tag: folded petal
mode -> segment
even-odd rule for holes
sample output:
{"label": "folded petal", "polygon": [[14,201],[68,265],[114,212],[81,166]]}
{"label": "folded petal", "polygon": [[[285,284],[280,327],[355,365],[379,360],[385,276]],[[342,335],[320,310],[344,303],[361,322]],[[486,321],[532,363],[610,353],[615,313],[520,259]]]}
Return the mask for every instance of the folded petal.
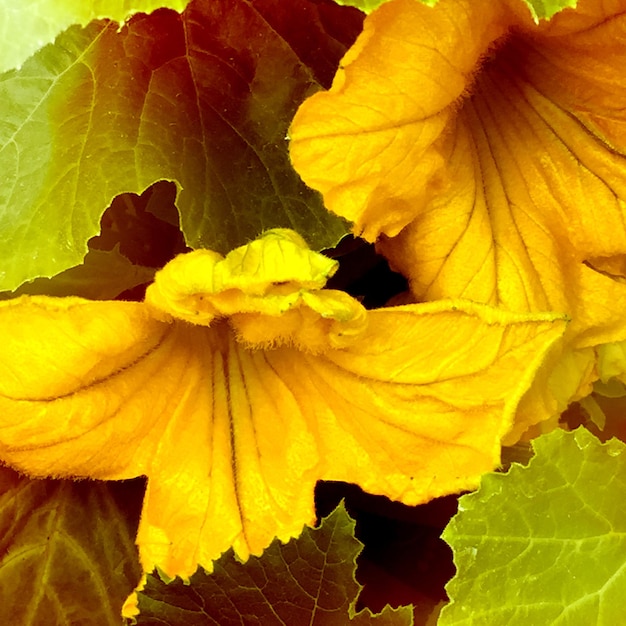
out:
{"label": "folded petal", "polygon": [[231,546],[241,558],[262,552],[276,536],[286,541],[314,519],[313,492],[317,479],[353,481],[369,491],[414,504],[474,486],[482,474],[499,464],[500,441],[510,428],[520,400],[530,392],[537,371],[559,346],[567,323],[561,315],[511,313],[464,301],[449,301],[368,311],[342,292],[318,289],[334,266],[306,250],[304,242],[289,233],[277,233],[223,259],[210,253],[181,255],[161,272],[145,304],[26,296],[0,304],[0,368],[0,459],[32,474],[118,479],[146,474],[148,485],[137,541],[144,570],[158,566],[168,575],[190,576],[199,564],[207,567]]}
{"label": "folded petal", "polygon": [[311,386],[311,410],[317,415],[325,457],[331,459],[323,478],[355,482],[371,493],[379,493],[408,504],[419,504],[438,496],[474,488],[482,473],[497,466],[500,460],[500,441],[511,427],[519,401],[531,386],[538,368],[559,342],[565,329],[564,318],[552,314],[531,316],[508,313],[462,301],[405,306],[371,311],[368,328],[359,341],[342,350],[333,351],[315,361],[309,359],[310,367],[299,376]]}
{"label": "folded petal", "polygon": [[94,302],[76,298],[50,298],[42,296],[25,296],[0,303],[0,327],[2,334],[0,345],[0,459],[35,476],[88,476],[96,478],[126,478],[140,475],[146,470],[141,458],[136,458],[141,443],[144,455],[149,453],[144,440],[167,401],[162,393],[173,393],[175,382],[160,382],[154,378],[169,363],[173,341],[170,326],[154,320],[140,303],[120,302]]}
{"label": "folded petal", "polygon": [[626,382],[626,342],[615,342],[603,345],[598,348],[598,360],[599,380],[603,383],[607,383],[614,377]]}
{"label": "folded petal", "polygon": [[491,46],[505,31],[505,12],[501,2],[477,3],[470,0],[440,1],[434,9],[414,0],[392,0],[366,17],[363,32],[343,59],[330,91],[316,93],[299,108],[290,129],[290,154],[294,166],[308,185],[322,192],[327,208],[355,222],[355,231],[371,241],[381,233],[394,236],[421,211],[446,183],[445,162],[440,145],[449,123],[453,121],[459,100],[471,84],[481,59]]}
{"label": "folded petal", "polygon": [[294,231],[286,229],[272,229],[254,241],[233,250],[225,258],[210,250],[198,250],[178,256],[157,273],[154,284],[150,285],[146,294],[146,303],[166,319],[176,318],[197,324],[209,325],[215,317],[248,312],[257,312],[276,316],[299,304],[300,291],[321,289],[338,268],[337,262],[309,249],[305,241]]}
{"label": "folded petal", "polygon": [[138,539],[144,569],[157,565],[169,575],[190,576],[198,562],[210,569],[212,561],[231,546],[241,558],[260,553],[276,535],[283,541],[300,533],[303,525],[314,520],[313,491],[317,479],[353,481],[367,490],[412,504],[474,486],[482,473],[499,465],[500,438],[507,432],[519,400],[531,383],[535,372],[564,331],[565,321],[557,315],[522,316],[462,302],[407,306],[371,312],[367,329],[349,346],[316,354],[286,346],[264,350],[250,350],[235,340],[225,321],[217,328],[201,329],[206,343],[200,343],[197,335],[184,349],[214,356],[205,358],[203,373],[190,369],[185,402],[177,409],[154,457]]}
{"label": "folded petal", "polygon": [[260,313],[238,313],[231,315],[230,322],[239,340],[253,348],[269,348],[285,344],[292,345],[302,350],[316,353],[331,348],[337,348],[354,342],[366,327],[368,322],[365,308],[356,300],[343,292],[335,290],[321,290],[314,292],[304,292],[300,294],[293,307],[282,314],[280,318]]}
{"label": "folded petal", "polygon": [[356,231],[373,240],[379,237],[379,248],[395,269],[407,276],[415,299],[465,298],[517,311],[562,311],[573,318],[566,339],[568,350],[550,375],[553,396],[523,402],[515,431],[520,432],[547,414],[548,405],[556,412],[589,388],[594,346],[626,340],[626,290],[622,281],[608,279],[607,270],[622,265],[626,247],[626,83],[623,70],[626,59],[626,0],[607,2],[580,0],[574,10],[563,10],[548,22],[534,24],[523,1],[471,3],[467,0],[441,0],[432,10],[416,2],[393,0],[366,17],[364,33],[347,55],[330,91],[317,94],[302,105],[291,130],[293,163],[307,183],[323,192],[328,207],[354,221]]}
{"label": "folded petal", "polygon": [[296,232],[285,229],[273,229],[251,243],[233,250],[224,258],[212,251],[200,250],[178,256],[157,273],[154,284],[147,289],[146,302],[156,316],[165,319],[179,319],[198,324],[209,325],[218,317],[228,316],[240,340],[252,346],[269,347],[284,344],[293,344],[304,350],[315,352],[349,342],[362,331],[367,322],[364,307],[355,299],[340,291],[321,289],[338,268],[337,262],[309,249],[305,241]]}
{"label": "folded petal", "polygon": [[486,201],[495,242],[499,242],[497,227],[523,211],[540,226],[557,220],[585,256],[606,256],[624,251],[626,243],[624,160],[626,152],[626,82],[622,69],[626,60],[626,1],[608,3],[580,0],[575,10],[564,10],[547,23],[534,24],[524,3],[518,0],[477,4],[466,0],[442,0],[433,9],[409,0],[393,0],[367,16],[362,35],[346,55],[330,91],[317,93],[301,106],[290,129],[292,162],[306,182],[323,193],[327,207],[355,222],[355,230],[373,241],[381,233],[392,236],[415,217],[421,219],[436,211],[432,201],[457,211],[457,231],[476,217],[470,211]]}
{"label": "folded petal", "polygon": [[521,400],[511,428],[502,441],[503,445],[513,445],[522,439],[531,439],[543,432],[549,432],[557,426],[562,413],[571,403],[589,395],[598,376],[596,365],[596,351],[592,348],[572,350],[565,339],[563,344],[551,353],[539,369],[531,386]]}

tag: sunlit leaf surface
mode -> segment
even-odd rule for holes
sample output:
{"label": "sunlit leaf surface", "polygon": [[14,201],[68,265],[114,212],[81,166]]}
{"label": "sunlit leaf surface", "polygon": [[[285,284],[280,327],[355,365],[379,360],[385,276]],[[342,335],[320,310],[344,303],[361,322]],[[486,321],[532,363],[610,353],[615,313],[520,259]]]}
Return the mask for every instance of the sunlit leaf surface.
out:
{"label": "sunlit leaf surface", "polygon": [[40,48],[54,41],[57,35],[73,24],[85,25],[93,19],[109,18],[121,23],[133,14],[139,12],[147,13],[164,6],[181,12],[187,4],[186,0],[83,0],[79,2],[72,0],[23,0],[19,2],[3,2],[0,14],[0,72],[20,67],[23,62]]}
{"label": "sunlit leaf surface", "polygon": [[525,0],[532,14],[535,19],[549,19],[562,10],[566,8],[575,8],[579,0]]}
{"label": "sunlit leaf surface", "polygon": [[453,548],[457,574],[446,588],[453,602],[442,611],[439,626],[506,624],[512,626],[533,624],[614,626],[625,622],[626,614],[623,600],[626,589],[626,455],[624,443],[614,439],[603,445],[584,428],[570,433],[558,430],[533,441],[535,455],[527,466],[513,465],[507,474],[487,474],[478,492],[461,497],[459,511],[442,536]]}
{"label": "sunlit leaf surface", "polygon": [[[383,4],[390,0],[335,0],[337,4],[345,6],[352,6],[357,8],[365,13],[369,13]],[[420,0],[424,3],[430,5],[434,5],[439,0]]]}
{"label": "sunlit leaf surface", "polygon": [[[557,13],[565,8],[577,6],[577,0],[523,0],[528,6],[528,7],[534,19],[549,19]],[[334,0],[341,5],[347,5],[356,7],[366,13],[369,13],[390,0]],[[428,6],[435,6],[439,0],[418,0]]]}
{"label": "sunlit leaf surface", "polygon": [[100,217],[116,195],[125,192],[140,193],[160,178],[177,182],[180,192],[177,200],[182,228],[189,245],[226,251],[275,226],[289,226],[303,233],[316,248],[332,246],[347,230],[343,222],[326,211],[318,194],[306,188],[289,164],[286,136],[289,123],[299,103],[314,91],[329,85],[340,57],[359,32],[363,14],[352,8],[303,0],[286,3],[276,0],[195,0],[182,14],[166,9],[133,17],[120,31],[118,22],[91,22],[86,28],[72,27],[18,70],[0,76],[0,99],[4,113],[0,125],[0,167],[4,175],[0,201],[0,289],[13,289],[26,280],[55,274],[83,261],[88,239],[97,233]]}

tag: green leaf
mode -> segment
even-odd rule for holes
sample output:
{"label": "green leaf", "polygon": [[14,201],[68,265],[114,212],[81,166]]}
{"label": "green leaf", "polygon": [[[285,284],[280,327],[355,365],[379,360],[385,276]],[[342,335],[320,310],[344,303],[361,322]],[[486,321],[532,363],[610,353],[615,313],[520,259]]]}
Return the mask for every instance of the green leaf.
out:
{"label": "green leaf", "polygon": [[4,109],[0,124],[0,166],[4,180],[0,197],[0,290],[10,290],[38,276],[51,276],[82,262],[89,238],[97,234],[100,217],[116,195],[126,192],[140,193],[159,179],[177,182],[180,192],[177,199],[183,232],[190,247],[205,247],[225,252],[256,237],[263,230],[280,226],[297,229],[316,248],[332,247],[349,229],[345,223],[324,209],[320,195],[306,187],[291,167],[285,135],[295,110],[305,97],[330,83],[340,58],[361,29],[362,15],[357,11],[307,0],[196,0],[181,14],[165,9],[132,18],[121,30],[116,22],[91,22],[86,28],[72,27],[17,70],[0,75],[0,100]]}
{"label": "green leaf", "polygon": [[623,599],[626,593],[626,463],[625,444],[615,438],[603,445],[586,429],[580,428],[573,432],[555,431],[533,441],[535,455],[526,467],[514,464],[507,474],[486,474],[477,492],[461,497],[458,512],[444,532],[443,537],[453,548],[457,574],[446,587],[452,602],[441,611],[439,626],[506,624],[510,626],[535,624],[612,626],[626,622],[626,614]]}
{"label": "green leaf", "polygon": [[108,300],[116,298],[123,294],[123,299],[143,299],[146,284],[152,282],[156,270],[164,265],[175,256],[187,250],[178,226],[178,215],[175,205],[175,187],[172,183],[162,182],[152,186],[142,195],[126,194],[118,195],[102,217],[100,234],[89,241],[89,250],[82,264],[64,271],[51,278],[38,278],[12,292],[0,292],[0,299],[12,298],[25,294],[37,294],[61,297],[66,296],[78,296],[94,300]]}
{"label": "green leaf", "polygon": [[0,468],[0,624],[25,626],[79,624],[83,626],[120,626],[122,604],[137,584],[141,573],[134,541],[137,519],[129,523],[121,511],[116,496],[136,496],[137,503],[141,504],[141,493],[137,493],[136,483],[117,484],[113,490],[107,483],[40,480],[30,480],[7,468]]}
{"label": "green leaf", "polygon": [[120,253],[119,245],[110,251],[105,250],[89,249],[83,264],[64,271],[52,278],[39,278],[30,283],[24,285],[16,291],[0,293],[0,299],[16,297],[25,294],[40,294],[54,296],[78,296],[94,300],[113,300],[123,292],[134,288],[140,285],[152,282],[155,272],[155,268],[133,265],[125,256]]}
{"label": "green leaf", "polygon": [[351,624],[359,625],[398,626],[413,624],[411,607],[387,608],[375,616],[367,609],[356,614],[354,608],[360,587],[354,576],[356,558],[363,546],[354,536],[354,523],[341,503],[316,529],[305,528],[301,536],[283,545],[276,539],[260,557],[252,557],[245,563],[238,562],[230,551],[214,564],[213,574],[197,571],[187,585],[178,579],[166,585],[157,574],[148,575],[145,589],[139,593],[139,615],[136,620],[139,626],[158,623],[174,626],[221,626],[228,624],[275,626],[294,626],[300,624],[323,626]]}
{"label": "green leaf", "polygon": [[[391,0],[335,0],[336,3],[343,6],[350,6],[355,7],[367,14],[368,14],[383,4]],[[434,6],[440,0],[419,0],[428,6]]]}
{"label": "green leaf", "polygon": [[109,18],[121,23],[134,13],[141,12],[148,13],[160,7],[166,7],[180,11],[184,9],[187,0],[135,0],[131,3],[127,0],[83,0],[79,2],[75,0],[20,0],[20,2],[4,3],[0,16],[0,72],[20,67],[25,60],[43,46],[54,41],[57,35],[73,24],[85,25],[95,19]]}
{"label": "green leaf", "polygon": [[537,22],[541,19],[549,20],[557,13],[566,8],[576,8],[578,0],[525,0],[535,21]]}
{"label": "green leaf", "polygon": [[[578,0],[524,0],[528,6],[534,19],[538,22],[541,19],[549,19],[562,10],[569,7],[575,8]],[[334,0],[337,4],[355,7],[367,14],[391,0]],[[431,7],[436,5],[439,0],[419,0],[424,4]]]}

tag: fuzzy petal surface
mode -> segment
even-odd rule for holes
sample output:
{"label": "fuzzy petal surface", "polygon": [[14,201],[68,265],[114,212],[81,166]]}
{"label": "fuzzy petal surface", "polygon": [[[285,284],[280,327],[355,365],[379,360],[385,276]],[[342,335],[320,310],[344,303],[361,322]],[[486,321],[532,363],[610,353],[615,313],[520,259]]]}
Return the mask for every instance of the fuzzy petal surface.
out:
{"label": "fuzzy petal surface", "polygon": [[374,242],[395,268],[407,277],[416,301],[463,298],[515,311],[560,311],[571,317],[562,363],[554,363],[548,393],[538,405],[536,395],[524,402],[515,431],[522,432],[550,413],[555,416],[588,388],[596,357],[592,349],[605,343],[626,341],[626,285],[622,279],[626,247],[626,83],[623,70],[626,59],[626,2],[583,0],[546,21],[535,23],[522,0],[476,3],[469,0],[441,0],[434,8],[409,0],[392,0],[366,17],[363,34],[345,56],[331,89],[314,95],[301,106],[290,129],[292,162],[306,182],[323,193],[328,208],[353,221],[355,232]]}
{"label": "fuzzy petal surface", "polygon": [[[248,249],[250,264],[240,263],[231,277],[219,264],[247,258],[241,248],[223,259],[214,253],[181,255],[161,272],[142,303],[27,296],[0,303],[0,459],[30,474],[116,479],[147,475],[148,485],[137,540],[145,572],[157,566],[167,575],[189,577],[200,563],[210,570],[212,562],[231,546],[242,559],[265,549],[275,537],[286,540],[314,521],[313,490],[318,479],[353,481],[368,490],[412,505],[475,486],[483,473],[498,466],[501,440],[510,428],[518,403],[531,387],[537,371],[560,344],[567,323],[563,316],[552,314],[518,314],[457,300],[367,311],[343,292],[315,288],[321,258],[303,255],[305,244],[291,235],[271,233]],[[241,307],[227,315],[212,305],[226,293]],[[266,311],[261,291],[272,301],[287,303],[281,310]],[[276,253],[293,263],[288,277],[274,257]],[[199,324],[188,321],[198,304],[203,312]]]}

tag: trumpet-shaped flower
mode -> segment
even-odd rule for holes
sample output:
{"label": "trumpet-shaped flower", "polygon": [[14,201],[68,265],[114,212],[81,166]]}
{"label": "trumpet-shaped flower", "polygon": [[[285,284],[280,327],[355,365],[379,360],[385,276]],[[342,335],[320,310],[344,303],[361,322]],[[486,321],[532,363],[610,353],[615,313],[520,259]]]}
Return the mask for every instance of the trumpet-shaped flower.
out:
{"label": "trumpet-shaped flower", "polygon": [[[568,401],[585,392],[594,376],[595,346],[626,339],[626,286],[612,277],[621,276],[626,245],[626,23],[626,0],[580,0],[576,9],[565,9],[548,22],[535,23],[522,0],[441,0],[432,8],[414,0],[391,0],[366,17],[363,33],[346,55],[329,92],[316,93],[299,109],[290,131],[292,161],[306,182],[323,193],[327,207],[354,222],[355,232],[378,244],[393,266],[408,276],[415,299],[465,298],[517,311],[561,310],[571,316],[568,347],[552,373],[552,412],[560,412]],[[529,404],[517,432],[537,420],[536,406]]]}
{"label": "trumpet-shaped flower", "polygon": [[122,479],[146,474],[148,485],[137,540],[144,569],[158,566],[169,575],[189,576],[199,563],[210,569],[212,561],[232,546],[241,558],[261,551],[277,536],[285,541],[314,520],[313,491],[317,479],[353,481],[367,490],[412,504],[475,486],[481,474],[498,464],[501,438],[509,427],[518,403],[548,353],[559,343],[567,322],[555,314],[516,314],[456,300],[367,311],[346,293],[322,288],[338,264],[310,250],[293,231],[277,230],[225,256],[201,249],[175,258],[158,273],[143,303],[27,296],[0,303],[0,459],[32,475]]}

